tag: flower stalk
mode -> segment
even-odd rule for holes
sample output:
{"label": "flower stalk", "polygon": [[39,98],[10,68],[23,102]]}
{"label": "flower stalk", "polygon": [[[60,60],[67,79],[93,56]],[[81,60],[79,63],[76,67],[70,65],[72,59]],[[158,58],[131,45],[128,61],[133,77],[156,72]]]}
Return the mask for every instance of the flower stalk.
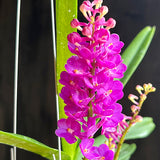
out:
{"label": "flower stalk", "polygon": [[[123,132],[119,142],[118,145],[114,158],[114,160],[118,160],[119,155],[123,142],[124,144],[125,138],[125,137],[127,133],[132,126],[133,125],[137,122],[139,122],[139,116],[138,116],[143,104],[146,99],[148,94],[151,92],[155,92],[156,89],[153,86],[152,88],[152,84],[151,83],[147,84],[144,84],[143,87],[138,85],[137,87],[136,85],[136,90],[138,91],[140,95],[140,99],[138,105],[136,107],[138,108],[133,111],[132,109],[133,114],[132,118],[129,122],[129,124]],[[131,99],[131,101],[137,104],[134,99],[131,98],[134,96],[135,99],[135,96],[134,95],[129,95],[129,99]],[[141,92],[144,90],[144,93]]]}

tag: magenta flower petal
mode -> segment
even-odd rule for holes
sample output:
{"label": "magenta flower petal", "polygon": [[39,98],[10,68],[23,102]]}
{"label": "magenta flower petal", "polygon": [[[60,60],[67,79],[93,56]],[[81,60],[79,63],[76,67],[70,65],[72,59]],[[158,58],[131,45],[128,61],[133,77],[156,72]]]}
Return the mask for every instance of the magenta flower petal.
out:
{"label": "magenta flower petal", "polygon": [[96,149],[94,154],[95,156],[94,160],[104,160],[102,159],[107,160],[113,160],[114,156],[114,152],[111,150],[109,150],[109,147],[105,144],[101,144],[97,149],[97,151]]}
{"label": "magenta flower petal", "polygon": [[70,33],[67,37],[68,41],[71,43],[75,44],[76,43],[80,43],[82,40],[81,36],[76,32],[72,32],[74,33]]}
{"label": "magenta flower petal", "polygon": [[97,65],[101,67],[106,67],[110,69],[117,67],[122,61],[121,56],[119,54],[113,55],[105,54],[103,55],[102,53],[101,55],[97,57]]}
{"label": "magenta flower petal", "polygon": [[107,43],[106,44],[107,48],[108,46],[107,50],[109,51],[109,53],[113,54],[117,54],[121,52],[121,49],[124,45],[124,43],[119,40],[119,35],[115,34],[111,34]]}
{"label": "magenta flower petal", "polygon": [[92,53],[91,50],[87,49],[89,48],[83,47],[79,47],[78,49],[79,53],[79,57],[80,56],[86,59],[91,60],[93,59],[94,55],[93,51]]}
{"label": "magenta flower petal", "polygon": [[86,84],[85,83],[83,78],[81,77],[76,76],[72,75],[65,71],[61,72],[61,76],[60,74],[61,80],[60,78],[59,82],[64,85],[73,89],[77,89],[76,88],[79,90],[87,88]]}
{"label": "magenta flower petal", "polygon": [[122,88],[123,90],[123,84],[119,81],[108,80],[108,82],[102,87],[98,89],[97,89],[96,93],[97,92],[95,96],[95,103],[97,103],[103,100],[103,103],[107,105],[111,105],[112,104],[123,97],[123,93]]}
{"label": "magenta flower petal", "polygon": [[60,94],[59,94],[62,99],[63,99],[65,104],[73,104],[74,103],[72,97],[71,90],[67,87],[63,87]]}
{"label": "magenta flower petal", "polygon": [[127,66],[125,64],[121,63],[119,65],[112,69],[108,69],[105,73],[110,77],[115,78],[119,78],[119,79],[123,78],[124,74],[123,73],[127,70]]}
{"label": "magenta flower petal", "polygon": [[77,106],[68,105],[64,107],[65,114],[70,117],[81,122],[84,122],[83,117],[87,117],[88,115],[88,108],[90,107],[85,106],[87,107],[81,108]]}
{"label": "magenta flower petal", "polygon": [[65,138],[67,142],[71,144],[76,142],[78,140],[74,137],[80,135],[80,132],[81,128],[80,124],[73,119],[71,118],[67,118],[69,119],[60,119],[58,122],[58,130],[57,128],[55,132],[57,136]]}
{"label": "magenta flower petal", "polygon": [[68,59],[67,64],[66,63],[65,67],[68,72],[69,73],[75,75],[79,75],[79,76],[83,75],[90,74],[90,68],[87,63],[86,60],[80,58],[76,56],[72,56],[72,57]]}
{"label": "magenta flower petal", "polygon": [[94,139],[93,138],[87,139],[88,138],[84,139],[83,139],[80,144],[80,146],[79,144],[82,154],[88,159],[94,159],[95,155],[94,157],[94,154],[93,154],[97,147],[93,147],[94,141]]}
{"label": "magenta flower petal", "polygon": [[74,102],[77,106],[84,107],[82,106],[87,106],[89,102],[90,102],[92,98],[89,97],[89,93],[85,91],[76,90],[72,90],[71,92],[72,96],[72,98]]}
{"label": "magenta flower petal", "polygon": [[55,132],[57,136],[65,138],[66,141],[70,144],[75,143],[77,140],[74,135],[73,135],[69,133],[65,131],[67,130],[61,129],[57,129]]}
{"label": "magenta flower petal", "polygon": [[96,42],[101,43],[105,43],[109,38],[109,31],[105,29],[102,28],[96,31],[95,32],[93,37]]}

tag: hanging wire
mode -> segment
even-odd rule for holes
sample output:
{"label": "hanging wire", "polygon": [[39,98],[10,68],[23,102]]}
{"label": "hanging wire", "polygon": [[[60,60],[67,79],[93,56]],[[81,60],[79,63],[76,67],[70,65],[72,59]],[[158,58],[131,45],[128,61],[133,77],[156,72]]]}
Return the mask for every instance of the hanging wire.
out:
{"label": "hanging wire", "polygon": [[[55,20],[55,16],[54,7],[55,1],[53,0],[51,0],[51,10],[52,26],[52,32],[53,46],[54,62],[54,68],[55,84],[56,99],[56,103],[57,117],[57,122],[59,119],[59,105],[58,98],[57,83],[56,85],[57,80],[56,76],[57,76],[56,68],[57,64],[57,57],[56,42],[56,34],[55,36],[56,31],[55,22],[56,22]],[[59,156],[59,160],[61,160],[61,140],[59,136],[58,139],[58,144]]]}
{"label": "hanging wire", "polygon": [[[13,133],[16,134],[17,132],[17,98],[18,82],[18,65],[19,49],[19,38],[20,22],[20,12],[21,0],[17,0],[17,10],[16,25],[16,33],[15,48],[15,69],[14,73],[15,71],[14,76],[14,110],[13,125]],[[16,147],[14,147],[12,152],[12,149],[11,152],[11,157],[14,157],[11,159],[16,160]]]}

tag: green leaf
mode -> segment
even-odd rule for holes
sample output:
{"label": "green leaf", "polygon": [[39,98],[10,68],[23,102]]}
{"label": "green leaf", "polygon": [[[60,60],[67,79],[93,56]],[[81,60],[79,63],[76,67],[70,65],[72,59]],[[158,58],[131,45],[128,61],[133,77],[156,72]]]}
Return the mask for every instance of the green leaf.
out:
{"label": "green leaf", "polygon": [[[77,4],[78,4],[77,0],[57,0],[56,3],[56,26],[57,32],[56,30],[57,40],[57,66],[56,70],[57,74],[57,84],[58,94],[60,93],[62,86],[59,82],[60,77],[60,73],[65,70],[64,67],[68,58],[72,55],[70,51],[69,53],[68,46],[67,35],[72,32],[77,30],[71,28],[70,23],[73,18],[77,18]],[[76,143],[71,145],[72,144],[68,144],[63,138],[62,141],[62,147],[65,152],[72,156],[72,160],[74,155],[75,149],[77,144]],[[63,100],[59,98],[59,102],[60,118],[66,118],[66,116],[64,113],[64,105]]]}
{"label": "green leaf", "polygon": [[151,27],[147,26],[138,34],[130,44],[123,53],[122,56],[123,61],[127,66],[127,70],[124,74],[124,77],[120,80],[123,84],[125,86],[128,81],[140,63],[145,55],[153,37],[155,32],[155,27]]}
{"label": "green leaf", "polygon": [[152,118],[150,117],[144,117],[142,121],[143,122],[138,122],[133,126],[131,127],[126,135],[125,139],[127,140],[131,139],[135,139],[144,138],[148,136],[152,133],[155,128],[155,125]]}
{"label": "green leaf", "polygon": [[135,152],[136,148],[136,144],[128,144],[124,143],[122,146],[119,156],[118,160],[129,160],[132,154]]}
{"label": "green leaf", "polygon": [[99,135],[99,136],[95,138],[94,146],[95,144],[95,146],[99,146],[99,145],[104,143],[106,139],[107,138],[103,135]]}
{"label": "green leaf", "polygon": [[75,153],[74,160],[83,160],[81,159],[85,156],[83,156],[79,147],[77,147],[77,149]]}
{"label": "green leaf", "polygon": [[[31,138],[21,135],[11,133],[0,131],[0,143],[9,145],[13,146],[17,146],[15,147],[26,150],[42,156],[43,157],[49,160],[53,160],[53,154],[54,154],[57,160],[59,159],[58,153],[59,154],[57,149],[54,149],[45,145],[44,144],[37,141]],[[70,156],[63,152],[61,152],[62,158],[62,160],[69,160],[71,159]]]}
{"label": "green leaf", "polygon": [[[60,73],[66,69],[64,67],[66,63],[68,58],[72,56],[72,54],[69,50],[68,48],[68,44],[67,35],[72,32],[77,30],[71,28],[70,23],[72,19],[77,17],[77,0],[59,0],[57,1],[56,2],[56,23],[57,47],[57,64],[56,68],[57,72],[57,83],[58,93],[62,92],[61,91],[62,86],[59,82],[60,77]],[[66,116],[64,113],[64,104],[62,99],[60,98],[59,97],[60,114],[60,118],[65,118]]]}

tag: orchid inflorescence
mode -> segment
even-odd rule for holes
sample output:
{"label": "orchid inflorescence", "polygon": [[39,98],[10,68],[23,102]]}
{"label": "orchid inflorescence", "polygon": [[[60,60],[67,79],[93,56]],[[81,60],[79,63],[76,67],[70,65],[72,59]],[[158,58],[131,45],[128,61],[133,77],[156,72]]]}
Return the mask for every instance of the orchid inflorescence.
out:
{"label": "orchid inflorescence", "polygon": [[[129,97],[134,104],[131,108],[134,116],[127,116],[122,113],[122,106],[116,102],[123,97],[123,85],[120,81],[114,79],[121,79],[127,68],[122,59],[120,53],[124,43],[120,40],[118,34],[110,34],[110,29],[115,28],[116,21],[112,18],[110,18],[106,21],[104,17],[107,14],[108,10],[107,6],[101,6],[103,0],[94,0],[92,3],[87,0],[82,3],[80,10],[89,23],[80,22],[76,19],[71,20],[71,27],[76,28],[81,32],[81,34],[74,32],[68,35],[68,47],[71,52],[75,54],[75,55],[69,58],[65,67],[66,71],[63,71],[60,76],[60,83],[64,86],[61,91],[60,96],[66,105],[64,108],[65,114],[69,117],[66,119],[60,119],[58,122],[58,128],[56,131],[57,136],[65,138],[67,142],[71,144],[76,142],[78,137],[81,141],[79,145],[85,160],[87,159],[92,160],[112,160],[117,153],[115,149],[120,148],[118,144],[124,140],[123,136],[125,135],[131,125],[133,125],[140,116],[138,114],[141,108],[140,103],[145,100],[143,96],[149,93],[146,86],[142,87],[138,85],[137,89],[141,97],[139,102],[135,101],[138,97],[131,95]],[[94,135],[99,129],[102,135],[105,135],[104,143],[99,146],[94,146]],[[147,87],[151,90],[154,90],[153,87]],[[145,93],[141,92],[145,89]]]}

